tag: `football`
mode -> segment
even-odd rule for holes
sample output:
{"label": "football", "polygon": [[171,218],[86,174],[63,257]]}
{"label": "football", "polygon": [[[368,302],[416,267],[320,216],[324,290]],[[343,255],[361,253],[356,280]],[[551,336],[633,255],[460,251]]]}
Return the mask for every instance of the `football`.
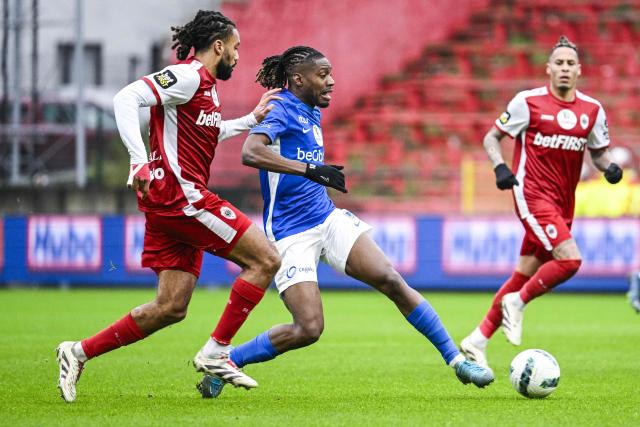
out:
{"label": "football", "polygon": [[512,361],[510,367],[510,378],[513,388],[522,395],[528,398],[543,398],[549,395],[557,388],[560,377],[560,369],[559,365],[553,356],[544,350],[536,349],[528,349],[518,354]]}

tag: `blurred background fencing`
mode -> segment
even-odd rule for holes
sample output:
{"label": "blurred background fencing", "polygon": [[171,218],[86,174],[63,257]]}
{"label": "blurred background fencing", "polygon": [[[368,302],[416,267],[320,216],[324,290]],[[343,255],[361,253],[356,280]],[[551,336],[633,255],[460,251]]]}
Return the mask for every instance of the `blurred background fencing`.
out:
{"label": "blurred background fencing", "polygon": [[[129,158],[118,137],[110,99],[127,83],[176,61],[170,49],[170,27],[190,20],[198,9],[220,9],[237,23],[241,36],[240,61],[232,79],[219,85],[225,119],[245,114],[255,105],[262,90],[253,80],[262,59],[297,44],[311,45],[324,53],[333,64],[336,86],[331,108],[323,111],[327,161],[346,165],[349,195],[332,194],[337,204],[368,216],[379,225],[378,241],[416,286],[494,288],[516,259],[521,231],[513,216],[510,193],[496,191],[493,174],[481,144],[483,136],[517,91],[546,84],[545,65],[551,47],[563,33],[578,44],[583,70],[578,89],[602,101],[607,113],[616,160],[625,168],[625,179],[615,188],[604,183],[586,160],[577,195],[577,216],[592,218],[579,223],[577,233],[585,258],[585,269],[572,283],[578,289],[623,290],[628,272],[638,267],[640,248],[640,188],[635,173],[640,153],[637,122],[640,117],[640,60],[636,46],[640,40],[640,0],[459,0],[454,7],[448,0],[347,0],[319,2],[296,0],[174,1],[2,0],[0,143],[0,203],[3,220],[0,230],[0,282],[153,283],[153,277],[136,269],[143,231],[133,195],[124,188]],[[241,136],[219,145],[209,187],[247,212],[259,213],[262,207],[256,170],[240,165]],[[234,269],[211,258],[204,262],[217,267],[202,276],[205,282],[225,282]],[[327,273],[325,281],[335,285],[352,283]],[[509,160],[512,140],[503,143]]]}

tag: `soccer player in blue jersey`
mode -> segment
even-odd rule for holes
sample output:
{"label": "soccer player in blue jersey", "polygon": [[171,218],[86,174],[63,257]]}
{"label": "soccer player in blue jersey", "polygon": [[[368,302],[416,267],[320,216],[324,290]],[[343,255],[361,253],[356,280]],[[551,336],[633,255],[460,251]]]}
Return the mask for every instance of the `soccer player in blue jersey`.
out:
{"label": "soccer player in blue jersey", "polygon": [[[324,165],[324,144],[320,121],[320,109],[329,106],[334,83],[331,64],[323,54],[310,47],[296,46],[279,55],[265,58],[256,80],[266,88],[282,88],[279,100],[271,102],[273,109],[263,122],[252,129],[243,147],[243,164],[259,169],[264,206],[263,216],[266,234],[274,243],[282,257],[281,267],[275,277],[276,286],[293,318],[291,324],[277,325],[231,351],[230,358],[238,367],[270,360],[287,351],[310,345],[318,340],[324,328],[323,312],[316,271],[319,260],[342,272],[367,284],[381,292],[393,301],[404,317],[437,348],[446,363],[451,366],[462,383],[484,387],[494,380],[492,372],[467,360],[460,353],[432,307],[417,291],[409,287],[368,233],[371,227],[348,211],[336,208],[324,187],[330,187],[347,193],[342,166]],[[215,377],[206,376],[198,387],[205,397],[217,397],[224,384]]]}

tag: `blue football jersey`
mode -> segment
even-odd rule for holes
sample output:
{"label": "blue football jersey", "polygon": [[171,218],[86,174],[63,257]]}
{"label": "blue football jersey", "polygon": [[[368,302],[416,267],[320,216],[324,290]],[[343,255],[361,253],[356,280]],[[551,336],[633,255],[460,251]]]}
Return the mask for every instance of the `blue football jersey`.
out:
{"label": "blue football jersey", "polygon": [[[265,231],[270,239],[277,240],[309,229],[323,222],[336,207],[328,195],[325,187],[302,176],[269,172],[260,169],[261,189],[264,203],[263,216]],[[271,141],[270,148],[285,158],[297,160],[307,163],[324,164],[323,136],[320,124],[321,114],[318,107],[313,108],[305,104],[284,88],[278,95],[284,99],[270,102],[275,106],[263,121],[252,129],[250,133],[266,134]]]}

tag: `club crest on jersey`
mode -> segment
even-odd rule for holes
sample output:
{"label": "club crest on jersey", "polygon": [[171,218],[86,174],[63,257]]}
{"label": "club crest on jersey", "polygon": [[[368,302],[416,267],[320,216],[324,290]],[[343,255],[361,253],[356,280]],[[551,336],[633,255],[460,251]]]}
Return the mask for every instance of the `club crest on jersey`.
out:
{"label": "club crest on jersey", "polygon": [[545,229],[546,234],[550,237],[548,238],[555,239],[557,236],[557,230],[554,224],[548,224]]}
{"label": "club crest on jersey", "polygon": [[580,117],[580,126],[585,130],[588,128],[589,124],[589,119],[588,115],[583,113]]}
{"label": "club crest on jersey", "polygon": [[573,129],[576,125],[578,120],[574,112],[568,109],[563,109],[558,112],[556,118],[559,124],[562,129],[569,130]]}
{"label": "club crest on jersey", "polygon": [[167,89],[172,86],[177,82],[177,79],[171,70],[165,70],[155,75],[154,74],[153,78],[158,84],[158,85],[164,89]]}
{"label": "club crest on jersey", "polygon": [[224,217],[231,220],[236,219],[236,215],[234,211],[228,207],[224,206],[222,208],[221,206],[220,212]]}
{"label": "club crest on jersey", "polygon": [[508,122],[511,116],[509,112],[508,111],[504,111],[499,118],[500,123],[504,125],[505,124]]}
{"label": "club crest on jersey", "polygon": [[323,136],[320,127],[314,124],[312,128],[313,128],[313,132],[316,142],[319,146],[323,146]]}
{"label": "club crest on jersey", "polygon": [[211,96],[215,106],[219,108],[220,104],[216,88],[214,85],[211,90]]}

